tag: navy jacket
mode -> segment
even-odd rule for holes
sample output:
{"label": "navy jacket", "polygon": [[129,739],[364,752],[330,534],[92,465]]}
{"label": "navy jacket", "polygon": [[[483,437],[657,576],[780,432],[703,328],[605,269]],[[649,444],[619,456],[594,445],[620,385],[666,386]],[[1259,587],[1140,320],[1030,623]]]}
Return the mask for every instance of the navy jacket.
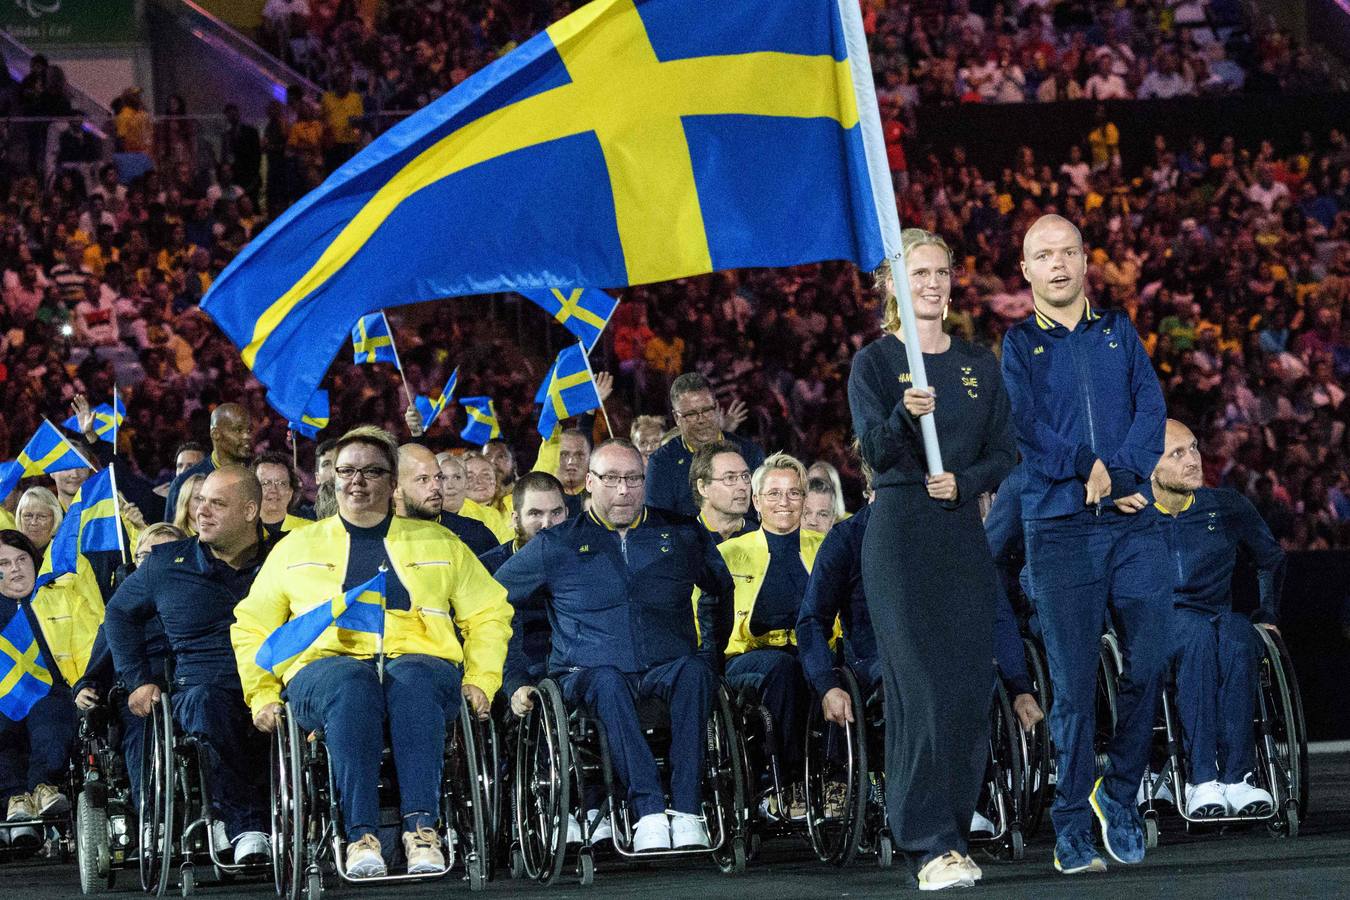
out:
{"label": "navy jacket", "polygon": [[[1022,503],[1023,519],[1045,519],[1071,515],[1084,511],[1084,485],[1097,459],[1103,460],[1111,475],[1113,499],[1144,490],[1162,453],[1166,411],[1161,389],[1147,354],[1128,315],[1119,311],[1094,312],[1089,305],[1081,322],[1072,332],[1038,313],[1012,327],[1005,336],[1002,366],[1018,441],[1026,469]],[[1101,508],[1113,515],[1120,515],[1108,501]]]}
{"label": "navy jacket", "polygon": [[861,561],[863,540],[871,511],[870,504],[831,529],[818,551],[801,605],[795,629],[800,660],[809,681],[820,696],[841,684],[835,670],[835,659],[828,642],[833,633],[836,616],[840,617],[848,664],[857,671],[866,671],[877,657],[877,647],[864,592]]}
{"label": "navy jacket", "polygon": [[438,522],[458,537],[475,555],[480,556],[497,548],[498,542],[496,537],[490,529],[480,521],[454,513],[442,511]]}
{"label": "navy jacket", "polygon": [[147,632],[150,621],[158,616],[174,666],[174,682],[182,686],[222,682],[240,684],[230,633],[235,605],[247,595],[271,545],[262,542],[254,559],[237,571],[216,557],[195,538],[156,546],[149,557],[118,589],[106,608],[104,627],[118,677],[130,690],[158,678],[151,664],[152,646]]}
{"label": "navy jacket", "polygon": [[[694,454],[682,438],[676,438],[659,447],[648,459],[646,474],[646,503],[650,507],[676,513],[681,516],[693,518],[699,514],[699,508],[694,499],[689,477],[689,468]],[[766,459],[763,451],[752,441],[733,434],[724,434],[725,439],[738,445],[751,473]],[[747,514],[753,519],[753,509]]]}
{"label": "navy jacket", "polygon": [[[545,591],[553,641],[548,671],[552,673],[611,665],[626,673],[641,673],[669,661],[700,652],[692,603],[696,586],[705,592],[714,633],[702,652],[717,673],[723,670],[721,654],[712,648],[724,648],[731,632],[734,585],[720,553],[700,523],[648,509],[624,535],[604,524],[591,511],[541,532],[500,567],[494,576],[506,589],[513,606]],[[522,630],[513,629],[507,658],[524,653]]]}
{"label": "navy jacket", "polygon": [[1253,621],[1273,624],[1277,622],[1285,559],[1285,553],[1250,501],[1238,492],[1228,489],[1201,488],[1195,492],[1189,505],[1174,514],[1167,513],[1155,504],[1139,515],[1156,516],[1165,522],[1173,571],[1174,603],[1177,608],[1212,614],[1231,609],[1231,585],[1239,546],[1251,554],[1258,569],[1260,608],[1252,615]]}
{"label": "navy jacket", "polygon": [[[548,674],[548,660],[552,643],[552,629],[548,614],[548,592],[542,589],[527,596],[511,599],[514,611],[511,625],[513,639],[508,645],[508,655],[504,665],[502,693],[509,699],[519,687],[536,683]],[[479,560],[494,577],[502,565],[516,553],[515,541],[507,541],[480,555]],[[520,640],[514,640],[514,635],[520,635]]]}

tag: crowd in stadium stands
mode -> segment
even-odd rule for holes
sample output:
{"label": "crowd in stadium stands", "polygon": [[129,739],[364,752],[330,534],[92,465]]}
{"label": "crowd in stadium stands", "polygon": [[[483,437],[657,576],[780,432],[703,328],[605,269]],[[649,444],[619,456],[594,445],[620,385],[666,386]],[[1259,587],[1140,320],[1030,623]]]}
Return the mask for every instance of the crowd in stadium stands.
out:
{"label": "crowd in stadium stands", "polygon": [[[1175,415],[1201,436],[1208,477],[1246,492],[1288,548],[1350,547],[1350,381],[1350,145],[1344,131],[1306,135],[1298,147],[1240,146],[1219,131],[1174,146],[1159,138],[1150,159],[1121,159],[1118,130],[1106,117],[1066,159],[1043,159],[1011,145],[1002,172],[981,171],[961,153],[905,160],[904,102],[1034,99],[1061,76],[1086,96],[1161,96],[1218,89],[1303,89],[1326,83],[1278,29],[1241,29],[1229,2],[1097,4],[1068,0],[1048,10],[1026,3],[1004,7],[954,0],[947,15],[929,14],[935,3],[879,4],[869,14],[894,169],[904,169],[900,219],[945,235],[961,259],[949,327],[997,348],[1005,329],[1032,310],[1029,291],[1017,268],[1022,233],[1041,212],[1053,209],[1080,223],[1092,252],[1089,297],[1133,314]],[[329,87],[317,106],[296,91],[262,123],[241,123],[234,109],[219,140],[207,140],[186,122],[154,121],[135,90],[120,97],[112,130],[120,156],[144,154],[148,169],[134,178],[102,158],[78,126],[10,125],[0,170],[0,270],[0,459],[12,459],[42,418],[63,419],[76,392],[105,403],[117,383],[130,410],[120,447],[151,482],[172,476],[174,448],[187,437],[205,435],[205,415],[221,401],[238,401],[263,423],[258,450],[287,450],[287,433],[231,345],[197,306],[216,274],[271,217],[359,148],[369,113],[422,106],[570,7],[568,3],[389,2],[377,31],[352,3],[269,3],[269,31]],[[608,413],[619,433],[640,413],[670,417],[665,391],[679,372],[701,371],[725,404],[742,397],[751,407],[740,430],[766,447],[831,462],[842,472],[854,505],[859,487],[845,392],[851,355],[878,333],[879,314],[864,274],[838,263],[778,271],[741,271],[626,291],[595,359],[617,378]],[[515,342],[510,301],[468,299],[393,311],[399,347],[412,389],[434,392],[454,365],[461,367],[460,393],[489,394],[524,470],[534,458],[534,393],[549,361]],[[397,372],[345,365],[341,355],[330,376],[333,435],[361,422],[402,429],[404,396]],[[5,88],[5,110],[62,115],[71,109],[58,68],[35,65],[30,76]],[[452,446],[455,431],[442,421],[431,442]]]}

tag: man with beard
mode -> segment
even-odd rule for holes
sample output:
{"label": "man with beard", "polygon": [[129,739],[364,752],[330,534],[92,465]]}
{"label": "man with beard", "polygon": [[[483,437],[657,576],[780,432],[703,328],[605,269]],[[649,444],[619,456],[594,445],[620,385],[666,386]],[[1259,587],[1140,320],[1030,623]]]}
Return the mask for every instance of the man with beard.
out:
{"label": "man with beard", "polygon": [[[422,444],[410,443],[401,446],[398,452],[399,476],[394,498],[396,514],[410,518],[437,521],[456,535],[476,556],[495,547],[497,542],[491,531],[480,522],[447,510],[445,504],[447,494],[453,492],[454,488],[447,488],[448,477],[437,463],[435,455]],[[464,483],[461,466],[454,506],[458,509],[464,498]]]}

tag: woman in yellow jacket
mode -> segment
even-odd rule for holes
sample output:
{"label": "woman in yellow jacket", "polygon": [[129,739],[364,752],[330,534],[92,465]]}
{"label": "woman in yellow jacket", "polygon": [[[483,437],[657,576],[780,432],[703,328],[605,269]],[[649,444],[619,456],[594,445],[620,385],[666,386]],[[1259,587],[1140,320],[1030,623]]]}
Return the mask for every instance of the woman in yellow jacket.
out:
{"label": "woman in yellow jacket", "polygon": [[[718,547],[735,582],[735,619],[727,650],[726,678],[733,688],[750,691],[768,710],[775,725],[779,769],[789,784],[799,781],[803,737],[802,728],[809,693],[796,650],[795,625],[809,575],[824,535],[801,527],[807,480],[804,464],[784,452],[771,455],[752,475],[752,498],[763,527],[722,543]],[[804,792],[794,788],[793,812],[804,812]]]}
{"label": "woman in yellow jacket", "polygon": [[[505,593],[461,541],[437,523],[392,516],[391,500],[397,480],[397,445],[389,433],[365,425],[345,434],[334,448],[338,514],[286,535],[272,550],[246,598],[237,605],[231,634],[244,693],[256,725],[265,732],[276,728],[283,692],[301,728],[325,730],[342,812],[348,876],[359,878],[381,877],[386,871],[376,831],[379,821],[378,775],[387,724],[399,783],[404,847],[410,875],[443,871],[449,866],[432,825],[438,820],[445,733],[459,713],[461,690],[480,719],[490,715],[490,699],[500,686],[512,615]],[[376,635],[330,628],[286,665],[279,676],[255,663],[258,651],[268,636],[288,621],[373,578],[383,566],[387,572],[383,681],[377,677]]]}

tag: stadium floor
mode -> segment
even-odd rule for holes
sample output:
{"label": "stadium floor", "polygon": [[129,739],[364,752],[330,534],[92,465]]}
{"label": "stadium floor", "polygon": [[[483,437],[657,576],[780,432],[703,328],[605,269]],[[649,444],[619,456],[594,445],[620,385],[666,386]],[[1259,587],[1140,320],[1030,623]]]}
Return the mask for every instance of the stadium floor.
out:
{"label": "stadium floor", "polygon": [[[1313,790],[1309,820],[1296,840],[1273,837],[1263,828],[1223,835],[1186,835],[1176,822],[1165,820],[1161,844],[1138,868],[1113,867],[1106,875],[1064,877],[1052,871],[1052,844],[1044,832],[1029,844],[1024,862],[989,861],[977,855],[986,877],[972,895],[995,897],[1205,897],[1350,896],[1350,753],[1312,755]],[[637,870],[600,862],[593,886],[581,889],[573,881],[550,888],[503,879],[491,884],[483,896],[536,896],[540,898],[716,898],[771,898],[884,897],[903,889],[902,874],[861,862],[841,871],[816,863],[805,847],[780,841],[769,843],[743,879],[729,879],[708,868],[684,864],[656,864]],[[74,866],[32,861],[0,866],[0,879],[5,896],[33,900],[79,896]],[[467,884],[439,881],[416,886],[358,889],[344,886],[336,890],[339,896],[413,898],[469,895]],[[246,886],[201,884],[197,897],[272,896],[270,884]],[[126,872],[113,892],[128,897],[137,893],[135,872]]]}

